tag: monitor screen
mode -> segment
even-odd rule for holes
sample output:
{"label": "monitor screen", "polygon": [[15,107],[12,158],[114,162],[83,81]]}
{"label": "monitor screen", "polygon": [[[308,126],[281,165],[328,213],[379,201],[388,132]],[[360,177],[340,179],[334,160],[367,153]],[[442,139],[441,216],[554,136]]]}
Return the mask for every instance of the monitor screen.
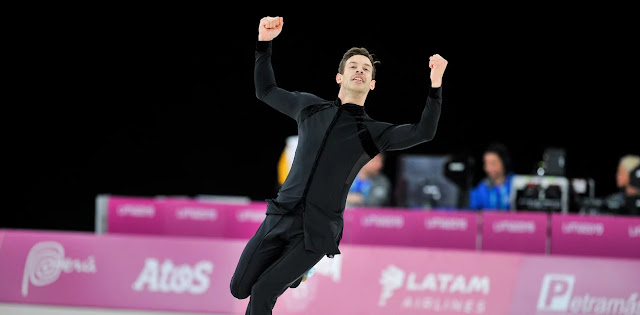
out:
{"label": "monitor screen", "polygon": [[468,190],[470,174],[469,166],[464,159],[457,159],[448,155],[425,155],[408,154],[399,156],[397,165],[395,192],[397,206],[418,209],[457,209],[466,207],[468,197]]}
{"label": "monitor screen", "polygon": [[566,177],[556,176],[522,175],[514,175],[511,185],[511,208],[516,211],[521,210],[568,213],[570,185],[569,187],[569,181]]}

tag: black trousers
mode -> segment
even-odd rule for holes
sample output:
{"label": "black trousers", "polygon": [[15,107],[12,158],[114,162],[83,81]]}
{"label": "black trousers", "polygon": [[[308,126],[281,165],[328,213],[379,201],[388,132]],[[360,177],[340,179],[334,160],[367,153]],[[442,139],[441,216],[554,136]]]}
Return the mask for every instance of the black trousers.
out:
{"label": "black trousers", "polygon": [[271,315],[277,299],[290,287],[296,287],[300,284],[303,274],[310,269],[321,260],[324,254],[306,250],[304,247],[302,214],[288,214],[284,215],[268,214],[254,236],[249,240],[242,253],[231,280],[230,287],[232,295],[239,299],[244,299],[250,296],[250,300],[245,315]]}

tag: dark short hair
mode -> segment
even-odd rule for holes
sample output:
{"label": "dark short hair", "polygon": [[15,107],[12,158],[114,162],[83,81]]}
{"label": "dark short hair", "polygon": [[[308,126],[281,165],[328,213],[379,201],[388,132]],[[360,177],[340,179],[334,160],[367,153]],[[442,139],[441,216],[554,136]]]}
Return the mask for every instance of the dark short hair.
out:
{"label": "dark short hair", "polygon": [[338,73],[343,74],[346,61],[353,56],[358,55],[362,55],[366,57],[370,60],[373,67],[372,72],[372,79],[375,79],[375,74],[376,64],[381,63],[375,57],[375,55],[369,52],[366,48],[358,47],[352,47],[344,53],[343,57],[339,64]]}
{"label": "dark short hair", "polygon": [[509,151],[504,143],[497,142],[491,142],[484,152],[484,154],[489,153],[494,153],[498,155],[503,164],[505,175],[513,171],[513,167],[512,162]]}

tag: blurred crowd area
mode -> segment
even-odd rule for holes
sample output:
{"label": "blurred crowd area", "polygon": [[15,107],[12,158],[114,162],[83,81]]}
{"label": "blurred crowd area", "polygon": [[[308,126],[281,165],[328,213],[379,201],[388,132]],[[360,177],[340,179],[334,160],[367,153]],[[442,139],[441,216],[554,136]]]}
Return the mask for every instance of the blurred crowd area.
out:
{"label": "blurred crowd area", "polygon": [[[388,153],[380,153],[360,170],[353,183],[347,197],[347,207],[378,207],[407,208],[412,210],[431,209],[448,210],[517,211],[532,211],[640,216],[640,155],[628,153],[618,157],[617,165],[612,165],[611,181],[615,181],[615,192],[604,195],[596,193],[597,181],[588,177],[572,177],[567,174],[567,157],[565,149],[554,147],[546,148],[539,160],[528,173],[516,172],[514,166],[519,161],[514,161],[508,147],[499,141],[488,145],[481,153],[479,159],[469,155],[452,155],[398,154],[394,162],[394,176],[385,170]],[[287,140],[278,165],[278,179],[280,186],[285,181],[295,151],[297,136],[290,136]]]}

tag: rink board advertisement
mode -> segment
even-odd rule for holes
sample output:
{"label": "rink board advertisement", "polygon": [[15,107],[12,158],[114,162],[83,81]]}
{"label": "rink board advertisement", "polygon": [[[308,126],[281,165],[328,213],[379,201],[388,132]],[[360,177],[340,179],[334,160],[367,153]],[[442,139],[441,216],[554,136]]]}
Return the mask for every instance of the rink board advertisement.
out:
{"label": "rink board advertisement", "polygon": [[548,216],[546,213],[538,212],[518,212],[512,213],[494,212],[490,211],[482,213],[482,250],[521,252],[527,253],[542,254],[546,253],[547,240]]}
{"label": "rink board advertisement", "polygon": [[640,315],[640,260],[630,259],[619,259],[613,260],[575,257],[535,256],[523,259],[512,299],[510,314],[534,315],[585,314],[626,314]]}
{"label": "rink board advertisement", "polygon": [[[475,249],[542,254],[548,253],[555,254],[631,258],[640,258],[640,218],[633,217],[562,214],[520,211],[516,212],[476,212],[464,210],[454,211],[409,211],[403,208],[347,208],[344,213],[344,230],[341,244],[422,247],[456,249]],[[247,240],[253,235],[265,217],[267,202],[228,203],[203,201],[186,198],[153,198],[108,196],[106,233],[215,237]]]}
{"label": "rink board advertisement", "polygon": [[[341,248],[342,254],[332,259],[324,257],[317,266],[314,276],[295,289],[289,289],[278,299],[274,314],[440,314],[543,315],[558,314],[640,314],[640,259],[536,255],[530,254],[345,244]],[[22,303],[50,305],[230,314],[243,314],[249,299],[237,300],[229,293],[229,281],[246,240],[137,235],[98,235],[89,233],[10,230],[0,230],[0,303]]]}
{"label": "rink board advertisement", "polygon": [[460,249],[475,249],[477,245],[478,224],[477,220],[478,214],[474,213],[459,212],[455,213],[434,211],[406,211],[391,209],[367,208],[347,209],[344,214],[345,226],[343,242],[352,244],[426,247]]}
{"label": "rink board advertisement", "polygon": [[622,217],[606,215],[592,216],[573,214],[551,214],[551,254],[599,256],[612,256],[619,257],[640,258],[640,217]]}
{"label": "rink board advertisement", "polygon": [[229,203],[217,203],[197,201],[189,199],[171,198],[158,199],[154,198],[126,197],[117,197],[111,196],[108,200],[108,213],[107,224],[109,233],[149,234],[156,235],[177,235],[192,236],[238,238],[248,239],[253,235],[266,216],[266,202],[250,202],[245,204]]}
{"label": "rink board advertisement", "polygon": [[243,246],[243,241],[154,236],[100,235],[88,233],[16,231],[8,230],[0,251],[0,302],[23,303],[134,309],[204,312],[218,311],[231,313],[237,311],[238,304],[229,294],[228,283]]}

